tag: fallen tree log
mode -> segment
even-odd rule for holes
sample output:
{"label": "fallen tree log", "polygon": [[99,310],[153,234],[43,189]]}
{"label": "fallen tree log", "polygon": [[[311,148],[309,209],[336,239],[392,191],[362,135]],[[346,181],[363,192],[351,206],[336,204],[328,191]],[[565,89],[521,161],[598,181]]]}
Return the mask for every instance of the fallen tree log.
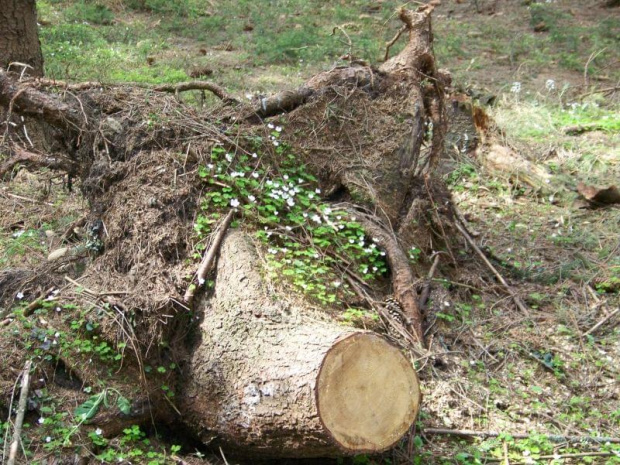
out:
{"label": "fallen tree log", "polygon": [[201,432],[201,440],[207,444],[212,436],[243,455],[270,457],[313,457],[383,451],[393,445],[408,431],[416,417],[421,397],[417,376],[411,364],[399,350],[377,335],[330,323],[301,318],[299,310],[285,301],[274,301],[265,288],[256,250],[249,237],[242,232],[231,232],[224,241],[217,270],[217,281],[213,298],[202,302],[204,317],[200,330],[202,339],[192,357],[189,377],[181,406],[192,429]]}

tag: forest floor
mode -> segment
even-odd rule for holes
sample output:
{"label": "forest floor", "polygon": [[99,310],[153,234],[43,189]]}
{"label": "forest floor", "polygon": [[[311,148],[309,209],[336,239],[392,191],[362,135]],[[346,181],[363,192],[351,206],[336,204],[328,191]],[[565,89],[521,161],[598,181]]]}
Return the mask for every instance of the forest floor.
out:
{"label": "forest floor", "polygon": [[[617,184],[620,177],[620,10],[602,7],[603,1],[467,1],[445,2],[433,14],[437,63],[452,72],[454,88],[479,101],[497,124],[504,143],[560,181],[558,191],[532,189],[509,172],[492,173],[477,160],[455,147],[451,169],[444,175],[457,204],[479,236],[475,239],[529,307],[529,315],[520,313],[502,287],[480,277],[489,272],[478,262],[466,270],[441,269],[435,277],[438,288],[427,317],[434,360],[419,361],[424,398],[417,431],[409,445],[405,443],[380,457],[358,456],[353,463],[398,463],[413,446],[416,464],[620,463],[620,445],[602,441],[578,441],[553,438],[548,435],[620,438],[620,314],[607,318],[620,306],[620,210],[617,205],[591,209],[577,194],[578,182],[601,187]],[[338,57],[349,53],[356,59],[379,62],[385,42],[396,32],[395,1],[347,2],[281,1],[267,7],[261,2],[184,0],[180,2],[116,0],[99,3],[38,1],[47,77],[73,81],[98,80],[105,82],[179,82],[202,76],[249,100],[298,85],[318,71],[348,63]],[[0,269],[43,261],[59,244],[59,234],[81,215],[85,205],[78,192],[68,193],[60,176],[22,171],[11,182],[0,185]],[[499,437],[461,437],[423,432],[433,428],[499,433]],[[351,43],[338,31],[332,36],[333,26],[345,24]],[[576,125],[586,129],[577,133],[565,130]],[[198,103],[198,94],[185,98]]]}

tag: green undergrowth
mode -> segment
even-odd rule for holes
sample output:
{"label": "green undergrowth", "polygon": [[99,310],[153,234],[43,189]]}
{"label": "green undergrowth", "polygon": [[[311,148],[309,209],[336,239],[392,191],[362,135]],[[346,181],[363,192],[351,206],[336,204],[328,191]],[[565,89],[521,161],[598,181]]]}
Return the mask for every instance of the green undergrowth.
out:
{"label": "green undergrowth", "polygon": [[[210,163],[200,168],[199,175],[209,187],[202,203],[202,213],[196,220],[195,229],[200,239],[211,232],[212,225],[218,221],[227,210],[236,209],[244,224],[256,228],[256,237],[265,244],[266,258],[272,277],[285,277],[295,287],[322,304],[341,304],[351,292],[344,280],[346,269],[366,282],[382,279],[387,272],[385,253],[365,232],[353,213],[332,206],[322,200],[317,181],[285,143],[280,142],[281,127],[271,125],[272,129],[267,141],[257,137],[252,143],[258,152],[242,152],[230,153],[220,146],[212,148]],[[279,161],[276,168],[268,163],[274,155]]]}
{"label": "green undergrowth", "polygon": [[[40,461],[41,455],[61,457],[74,453],[94,455],[102,463],[130,461],[155,465],[177,462],[170,458],[181,449],[176,444],[167,449],[160,445],[157,435],[148,437],[137,425],[126,428],[118,438],[111,440],[105,438],[101,429],[88,425],[98,413],[106,411],[117,414],[131,415],[132,409],[131,399],[138,394],[119,387],[118,380],[128,385],[129,381],[123,373],[127,347],[127,342],[110,343],[102,334],[102,323],[113,317],[107,304],[84,310],[71,303],[56,300],[57,291],[53,291],[34,313],[34,318],[23,315],[28,303],[18,304],[13,310],[15,317],[7,333],[33,363],[32,376],[38,378],[37,387],[29,400],[29,412],[37,412],[28,416],[24,425],[23,450],[30,464],[45,463]],[[144,375],[160,382],[162,391],[169,399],[175,395],[166,382],[177,368],[175,363],[164,366],[144,366]],[[95,375],[93,384],[81,380],[67,366],[73,366]],[[9,438],[5,423],[0,423],[0,449]],[[60,397],[56,389],[57,383],[69,389]],[[54,378],[54,382],[49,381],[50,373]]]}

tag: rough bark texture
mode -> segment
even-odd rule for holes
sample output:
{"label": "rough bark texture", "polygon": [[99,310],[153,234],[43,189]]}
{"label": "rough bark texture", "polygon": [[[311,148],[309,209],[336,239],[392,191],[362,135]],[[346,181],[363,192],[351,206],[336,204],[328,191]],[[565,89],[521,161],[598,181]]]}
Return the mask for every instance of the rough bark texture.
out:
{"label": "rough bark texture", "polygon": [[[301,318],[297,308],[282,300],[276,301],[269,296],[257,265],[259,258],[248,236],[239,232],[231,232],[223,243],[213,299],[203,302],[204,320],[201,326],[201,340],[192,358],[190,370],[192,374],[183,397],[182,407],[192,428],[199,432],[201,440],[207,443],[214,438],[244,454],[263,456],[315,457],[382,450],[390,446],[403,435],[414,420],[419,402],[419,391],[412,366],[397,350],[376,336],[331,323]],[[364,398],[365,387],[376,393],[380,383],[391,386],[390,377],[368,372],[365,382],[351,384],[344,397],[333,383],[341,375],[345,384],[354,376],[342,369],[337,360],[326,364],[325,359],[330,351],[336,350],[335,359],[346,358],[346,346],[357,343],[358,354],[370,346],[380,347],[408,378],[400,378],[398,402],[388,395],[382,404],[375,398]],[[375,416],[380,417],[373,422],[381,424],[382,412],[385,430],[373,432],[373,437],[364,437],[371,429],[363,427]],[[341,396],[357,407],[336,411],[334,404],[342,406]],[[316,386],[319,378],[325,387],[321,390]],[[325,364],[326,373],[318,375]],[[324,405],[321,414],[317,404]],[[351,420],[350,428],[342,428]]]}
{"label": "rough bark texture", "polygon": [[[43,57],[37,31],[36,5],[34,0],[0,0],[0,67],[6,70],[9,65],[14,62],[26,64],[32,67],[27,69],[27,74],[34,76],[43,76]],[[21,72],[22,67],[14,64],[11,68],[15,71]]]}

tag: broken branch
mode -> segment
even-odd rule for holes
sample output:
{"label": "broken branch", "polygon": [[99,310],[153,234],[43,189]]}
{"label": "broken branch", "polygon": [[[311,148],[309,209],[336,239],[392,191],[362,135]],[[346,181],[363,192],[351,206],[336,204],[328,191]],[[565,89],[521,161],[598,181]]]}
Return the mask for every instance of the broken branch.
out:
{"label": "broken branch", "polygon": [[188,287],[184,296],[184,300],[190,307],[196,291],[204,282],[208,273],[213,267],[217,253],[218,252],[222,241],[232,221],[234,214],[234,210],[230,210],[222,222],[219,230],[214,238],[211,246],[202,260],[196,273],[196,284],[192,284]]}
{"label": "broken branch", "polygon": [[19,444],[21,440],[21,434],[28,396],[30,377],[30,371],[32,363],[29,359],[25,364],[22,376],[21,388],[13,435],[13,441],[10,447],[9,455],[7,465],[14,465],[17,455]]}
{"label": "broken branch", "polygon": [[468,244],[472,247],[492,273],[493,273],[512,298],[517,307],[524,315],[529,316],[529,310],[523,301],[518,297],[514,291],[497,270],[490,262],[484,254],[475,243],[471,237],[459,223],[455,222],[456,227],[466,240]]}

